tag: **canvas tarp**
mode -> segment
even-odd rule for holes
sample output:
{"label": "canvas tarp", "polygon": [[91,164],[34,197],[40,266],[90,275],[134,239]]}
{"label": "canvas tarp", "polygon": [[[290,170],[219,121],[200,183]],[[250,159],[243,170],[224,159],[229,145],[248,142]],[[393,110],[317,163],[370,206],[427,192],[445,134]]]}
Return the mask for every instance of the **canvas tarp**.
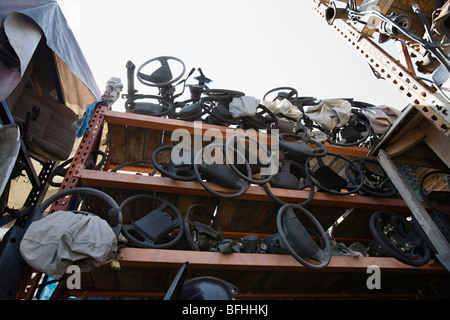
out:
{"label": "canvas tarp", "polygon": [[81,108],[102,97],[86,60],[57,2],[48,0],[1,0],[0,5],[0,23],[12,47],[20,60],[20,70],[10,70],[0,62],[0,101],[5,100],[19,83],[30,61],[41,38],[45,37],[46,45],[55,53],[55,61],[65,101],[68,106],[77,106]]}

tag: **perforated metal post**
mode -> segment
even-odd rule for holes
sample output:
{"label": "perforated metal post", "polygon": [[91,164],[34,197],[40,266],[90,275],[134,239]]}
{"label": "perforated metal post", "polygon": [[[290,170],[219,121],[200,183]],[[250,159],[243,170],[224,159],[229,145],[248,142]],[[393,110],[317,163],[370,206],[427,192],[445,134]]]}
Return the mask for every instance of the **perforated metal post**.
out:
{"label": "perforated metal post", "polygon": [[[330,27],[332,28],[358,52],[364,60],[368,62],[370,66],[382,76],[403,95],[415,105],[417,109],[439,129],[444,134],[450,138],[450,109],[445,99],[437,92],[395,59],[379,46],[374,43],[369,37],[363,35],[350,25],[343,20],[335,19]],[[326,4],[318,0],[312,0],[311,4],[315,12],[325,20]]]}
{"label": "perforated metal post", "polygon": [[378,161],[393,183],[410,210],[412,214],[429,239],[432,244],[435,248],[437,252],[436,256],[443,265],[450,271],[450,245],[424,207],[415,194],[413,190],[403,178],[401,173],[384,150],[379,150],[377,157]]}

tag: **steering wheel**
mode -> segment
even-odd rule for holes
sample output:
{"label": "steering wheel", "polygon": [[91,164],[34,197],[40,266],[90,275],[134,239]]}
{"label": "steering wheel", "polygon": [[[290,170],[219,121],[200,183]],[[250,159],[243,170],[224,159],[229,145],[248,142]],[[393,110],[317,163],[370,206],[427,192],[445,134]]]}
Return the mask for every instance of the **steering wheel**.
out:
{"label": "steering wheel", "polygon": [[[169,56],[159,56],[146,61],[138,68],[137,73],[137,79],[143,84],[147,86],[158,87],[166,87],[179,80],[184,75],[186,68],[184,62],[178,58]],[[177,77],[173,78],[168,61],[168,60],[172,60],[176,61],[181,64],[182,68],[181,73]],[[146,66],[155,61],[160,61],[161,66],[150,75],[142,73],[141,70]]]}
{"label": "steering wheel", "polygon": [[[398,191],[376,159],[362,158],[358,158],[350,160],[359,167],[363,175],[363,184],[360,190],[365,194],[366,194],[378,197],[391,197],[397,194]],[[345,167],[347,177],[351,180],[354,185],[358,183],[354,176],[350,168],[349,164]]]}
{"label": "steering wheel", "polygon": [[245,128],[262,129],[270,130],[278,128],[278,118],[266,107],[260,104],[257,106],[257,113],[253,116],[249,116],[241,117],[242,123]]}
{"label": "steering wheel", "polygon": [[[321,269],[327,266],[331,259],[331,246],[328,238],[323,228],[316,218],[307,210],[303,207],[292,204],[285,204],[279,210],[277,216],[277,226],[280,237],[284,245],[295,259],[303,265],[312,269]],[[319,233],[320,237],[324,244],[324,248],[321,248],[313,239],[296,215],[296,210],[300,211],[311,220]]]}
{"label": "steering wheel", "polygon": [[187,121],[193,121],[199,119],[206,113],[201,102],[191,99],[186,101],[178,102],[174,103],[172,112],[169,115],[170,118]]}
{"label": "steering wheel", "polygon": [[272,89],[265,93],[264,97],[263,95],[263,100],[266,100],[267,96],[274,92],[284,90],[288,90],[288,92],[287,93],[283,91],[282,92],[278,92],[277,96],[271,101],[274,101],[280,98],[280,100],[285,99],[289,100],[297,97],[298,95],[298,93],[296,89],[291,87],[279,87]]}
{"label": "steering wheel", "polygon": [[415,229],[413,224],[397,213],[388,211],[377,211],[370,217],[369,225],[372,235],[378,243],[396,259],[406,264],[414,266],[421,266],[427,263],[431,256],[431,250],[419,233]]}
{"label": "steering wheel", "polygon": [[[215,248],[221,243],[224,238],[222,230],[215,216],[205,207],[199,204],[192,204],[187,210],[184,215],[185,236],[191,248],[192,249],[198,251],[208,251],[213,248]],[[207,218],[207,220],[199,218],[198,216],[202,216]],[[197,216],[197,219],[194,217]],[[203,222],[199,221],[203,220]]]}
{"label": "steering wheel", "polygon": [[[48,198],[38,206],[35,213],[36,217],[41,217],[46,208],[56,201],[65,197],[69,195],[81,194],[82,195],[92,195],[97,197],[103,200],[111,207],[107,212],[108,222],[116,236],[119,236],[122,226],[122,212],[119,206],[113,198],[107,194],[102,191],[96,189],[84,187],[75,188],[63,190],[53,195]],[[96,214],[85,211],[75,210],[69,210],[75,213],[80,213],[96,215]]]}
{"label": "steering wheel", "polygon": [[232,114],[230,113],[228,105],[230,103],[209,97],[204,97],[200,101],[205,111],[209,116],[206,120],[211,124],[216,124],[225,126],[234,125],[239,125],[241,122],[241,118],[234,118]]}
{"label": "steering wheel", "polygon": [[286,152],[291,153],[306,159],[308,157],[322,157],[329,153],[328,152],[327,148],[320,142],[314,139],[309,138],[305,136],[292,133],[280,133],[279,136],[279,140],[280,148]]}
{"label": "steering wheel", "polygon": [[273,200],[282,205],[289,204],[275,196],[270,190],[272,187],[286,189],[299,190],[303,190],[310,187],[310,192],[307,199],[302,202],[295,204],[299,206],[303,206],[307,204],[311,201],[313,197],[315,192],[315,188],[310,179],[307,178],[305,168],[301,165],[295,161],[286,158],[282,158],[280,161],[280,169],[278,173],[274,175],[269,184],[264,184],[263,187],[266,192]]}
{"label": "steering wheel", "polygon": [[[154,116],[159,117],[165,116],[172,112],[173,108],[173,104],[170,100],[157,95],[134,95],[126,100],[125,104],[125,108],[127,112],[135,113],[138,114]],[[142,99],[151,99],[158,100],[158,103],[144,102],[136,102],[136,100],[140,100]]]}
{"label": "steering wheel", "polygon": [[332,144],[340,146],[352,146],[359,145],[368,139],[372,131],[370,124],[362,114],[352,109],[349,120],[346,124],[342,126],[329,131],[321,127],[318,128],[327,135],[327,141]]}
{"label": "steering wheel", "polygon": [[[247,191],[250,185],[249,181],[241,180],[238,174],[225,163],[217,163],[214,159],[204,162],[204,153],[209,149],[216,150],[219,148],[223,153],[225,148],[224,144],[214,143],[206,146],[196,153],[193,166],[197,181],[209,192],[219,197],[228,198],[233,198],[241,195]],[[228,188],[239,190],[234,193],[221,193],[208,186],[203,180],[202,176],[206,178],[207,181],[211,181],[218,185]],[[251,169],[249,164],[241,153],[237,151],[238,156],[244,160],[247,173],[247,178],[251,179]],[[223,154],[214,156],[223,161]],[[210,150],[210,155],[212,155]]]}
{"label": "steering wheel", "polygon": [[[433,170],[424,175],[421,180],[420,185],[419,191],[421,196],[425,203],[429,205],[433,209],[445,214],[450,215],[450,170]],[[435,174],[435,179],[436,181],[441,179],[448,184],[447,190],[441,189],[440,191],[434,190],[426,190],[427,179]]]}
{"label": "steering wheel", "polygon": [[209,97],[214,100],[219,101],[227,102],[227,103],[231,102],[234,97],[238,97],[243,96],[246,94],[244,93],[239,91],[224,89],[205,89],[203,92]]}
{"label": "steering wheel", "polygon": [[[356,193],[361,189],[364,182],[363,175],[359,167],[354,163],[345,157],[338,154],[328,153],[326,157],[336,157],[348,163],[350,175],[345,178],[341,176],[323,161],[325,157],[317,158],[310,157],[305,161],[305,166],[307,177],[312,181],[314,185],[323,190],[331,193],[343,195]],[[312,159],[316,159],[317,163],[316,169],[312,167]],[[340,191],[344,189],[348,191]]]}
{"label": "steering wheel", "polygon": [[[55,182],[53,179],[58,176],[64,178],[71,163],[73,159],[74,158],[71,158],[65,161],[57,167],[50,173],[48,178],[49,182],[49,186],[50,185],[54,187],[59,187],[63,184],[61,183]],[[86,169],[93,170],[97,170],[101,168],[105,162],[106,160],[106,155],[104,152],[97,150],[93,151],[92,151],[91,155],[86,164]],[[96,165],[94,162],[92,158],[93,155],[101,155],[101,159]]]}
{"label": "steering wheel", "polygon": [[[161,174],[163,176],[169,177],[175,180],[188,181],[194,181],[197,179],[194,171],[192,165],[194,161],[194,154],[192,150],[189,155],[188,163],[183,162],[183,156],[180,156],[180,163],[173,163],[173,157],[172,152],[177,151],[181,153],[186,149],[178,149],[176,145],[161,146],[153,151],[151,160],[153,165]],[[169,151],[171,155],[169,163],[164,165],[158,162],[157,157],[159,153]]]}
{"label": "steering wheel", "polygon": [[[158,197],[146,194],[137,194],[126,199],[119,205],[122,212],[123,208],[131,202],[136,200],[145,199],[161,204],[158,207],[140,219],[134,222],[130,225],[122,225],[122,233],[129,242],[138,247],[145,248],[170,248],[176,245],[182,237],[184,233],[184,226],[182,216],[175,206],[165,200]],[[168,207],[177,218],[174,218],[164,210]],[[173,234],[179,227],[179,229],[175,236]]]}
{"label": "steering wheel", "polygon": [[[226,162],[239,177],[251,183],[262,185],[270,181],[277,170],[275,160],[265,146],[256,139],[244,134],[235,134],[226,140],[225,147]],[[242,168],[240,171],[236,164],[240,162],[234,157],[238,154],[245,155],[244,160],[241,156],[241,160],[249,163],[251,170],[251,177],[242,173]],[[263,167],[262,161],[257,161],[260,159],[259,155],[263,155],[267,158],[263,161],[269,160],[269,167]],[[253,174],[261,173],[261,177],[266,177],[263,179],[253,179]],[[243,139],[250,142],[249,148],[243,144],[238,142]],[[256,154],[250,151],[255,149],[251,147],[251,142],[257,145]],[[267,174],[261,172],[268,170]],[[231,156],[229,151],[233,151]]]}

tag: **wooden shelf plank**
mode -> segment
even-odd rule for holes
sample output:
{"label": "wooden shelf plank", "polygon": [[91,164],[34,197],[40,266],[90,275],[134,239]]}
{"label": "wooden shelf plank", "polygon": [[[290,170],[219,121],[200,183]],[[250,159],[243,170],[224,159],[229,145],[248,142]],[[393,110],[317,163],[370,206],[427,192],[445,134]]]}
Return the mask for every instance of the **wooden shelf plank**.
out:
{"label": "wooden shelf plank", "polygon": [[[122,267],[148,267],[179,268],[184,262],[189,261],[189,269],[226,269],[255,271],[259,270],[276,271],[316,271],[302,265],[290,255],[286,254],[268,254],[242,253],[224,254],[217,252],[208,252],[177,250],[158,249],[124,248],[121,251],[123,258],[118,259]],[[366,272],[369,266],[376,265],[385,272],[408,272],[441,273],[446,274],[448,272],[442,264],[438,263],[416,267],[405,264],[393,258],[375,257],[333,256],[328,266],[317,271],[321,272]]]}
{"label": "wooden shelf plank", "polygon": [[[81,178],[81,185],[92,186],[118,188],[147,191],[157,191],[166,193],[191,195],[198,196],[208,196],[215,197],[201,186],[199,182],[195,181],[179,181],[168,178],[157,176],[146,176],[114,172],[99,171],[83,169],[75,170],[74,176]],[[402,199],[382,198],[354,195],[339,195],[323,192],[316,192],[310,203],[312,205],[330,206],[352,208],[373,208],[377,210],[390,210],[400,212],[408,212],[408,208]],[[271,188],[271,192],[277,197],[287,202],[298,203],[308,198],[309,192],[305,191],[275,188]],[[241,199],[261,201],[273,201],[260,186],[251,185],[245,193],[237,198]],[[212,183],[207,183],[215,190],[225,193],[227,189]]]}
{"label": "wooden shelf plank", "polygon": [[[187,121],[165,118],[129,113],[108,110],[104,110],[105,119],[107,123],[116,125],[131,126],[172,132],[176,130],[184,129],[191,134],[196,135],[202,135],[210,137],[215,137],[217,133],[221,133],[224,139],[244,129],[238,129],[217,125],[213,125],[196,122]],[[326,141],[325,145],[329,152],[354,157],[367,157],[374,158],[368,155],[370,148],[353,146],[343,147],[331,144]],[[261,138],[265,141],[269,142],[269,136],[264,132],[252,130],[247,130],[246,133],[255,138]]]}

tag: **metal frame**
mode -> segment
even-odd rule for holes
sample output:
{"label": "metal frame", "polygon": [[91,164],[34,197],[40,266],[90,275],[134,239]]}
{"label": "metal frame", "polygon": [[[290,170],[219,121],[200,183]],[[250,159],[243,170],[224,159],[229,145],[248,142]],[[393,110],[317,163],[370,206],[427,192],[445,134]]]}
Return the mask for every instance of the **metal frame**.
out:
{"label": "metal frame", "polygon": [[[443,133],[450,138],[450,109],[445,99],[437,92],[405,67],[384,50],[373,42],[369,37],[363,35],[345,21],[336,19],[330,27],[332,28],[352,46],[370,66],[382,76],[403,95],[415,105],[417,109]],[[318,0],[312,0],[313,10],[325,20],[325,12],[328,6]]]}
{"label": "metal frame", "polygon": [[[67,171],[59,190],[64,190],[73,188],[78,186],[80,182],[78,178],[74,176],[75,168],[83,167],[84,168],[91,155],[92,151],[97,150],[100,144],[103,130],[103,126],[105,118],[101,111],[104,107],[109,96],[105,93],[101,99],[104,102],[99,102],[96,107],[94,114],[74,156],[71,164]],[[27,266],[26,265],[20,285],[15,298],[18,300],[31,300],[33,297],[41,279],[42,273]],[[59,210],[64,210],[68,209],[71,203],[73,196],[69,196],[67,201],[56,201],[50,208],[50,213]],[[59,288],[61,289],[55,291],[54,295],[64,295],[67,290]]]}

